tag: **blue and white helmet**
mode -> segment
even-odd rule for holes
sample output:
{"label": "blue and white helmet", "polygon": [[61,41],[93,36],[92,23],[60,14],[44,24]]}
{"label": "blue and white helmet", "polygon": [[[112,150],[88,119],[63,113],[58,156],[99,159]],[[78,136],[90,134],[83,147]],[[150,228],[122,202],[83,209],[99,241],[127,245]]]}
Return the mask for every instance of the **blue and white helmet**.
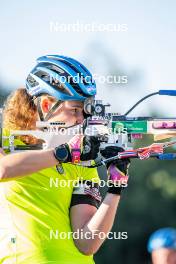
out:
{"label": "blue and white helmet", "polygon": [[64,56],[56,55],[48,55],[37,58],[37,64],[34,68],[29,74],[26,80],[26,88],[28,93],[33,97],[38,97],[43,94],[47,94],[54,97],[59,100],[63,101],[70,100],[75,100],[84,101],[88,97],[92,97],[96,95],[96,85],[91,74],[86,67],[79,62],[72,58]]}
{"label": "blue and white helmet", "polygon": [[152,251],[162,248],[176,249],[176,229],[172,228],[161,228],[152,234],[149,239],[147,247],[149,253],[152,253]]}

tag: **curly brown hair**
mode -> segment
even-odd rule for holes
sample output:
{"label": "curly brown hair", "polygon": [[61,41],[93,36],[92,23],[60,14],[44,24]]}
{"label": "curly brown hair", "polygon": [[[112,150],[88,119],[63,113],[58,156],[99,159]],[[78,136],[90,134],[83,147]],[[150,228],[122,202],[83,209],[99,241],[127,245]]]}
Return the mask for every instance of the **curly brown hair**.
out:
{"label": "curly brown hair", "polygon": [[[20,88],[10,94],[7,99],[4,106],[3,115],[3,127],[8,130],[36,130],[36,122],[38,118],[38,113],[35,101],[32,98],[27,92],[25,88]],[[43,142],[43,141],[31,136],[21,136],[19,137],[24,143],[29,144],[39,144]]]}

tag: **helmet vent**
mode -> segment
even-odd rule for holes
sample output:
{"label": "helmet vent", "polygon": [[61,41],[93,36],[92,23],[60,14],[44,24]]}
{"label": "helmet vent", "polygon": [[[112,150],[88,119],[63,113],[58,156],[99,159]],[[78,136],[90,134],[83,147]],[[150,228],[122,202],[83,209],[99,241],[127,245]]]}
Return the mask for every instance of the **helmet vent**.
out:
{"label": "helmet vent", "polygon": [[27,78],[27,81],[31,87],[34,87],[39,85],[39,83],[29,74]]}
{"label": "helmet vent", "polygon": [[58,83],[53,81],[52,84],[52,85],[57,91],[61,91],[60,92],[70,96],[74,96],[73,95],[69,89],[63,84],[59,82]]}

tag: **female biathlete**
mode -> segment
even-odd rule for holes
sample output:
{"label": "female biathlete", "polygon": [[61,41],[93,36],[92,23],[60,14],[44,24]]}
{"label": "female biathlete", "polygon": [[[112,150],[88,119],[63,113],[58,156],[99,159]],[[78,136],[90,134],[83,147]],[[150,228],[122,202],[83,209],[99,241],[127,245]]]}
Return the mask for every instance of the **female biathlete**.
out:
{"label": "female biathlete", "polygon": [[[99,144],[95,137],[76,136],[71,141],[46,150],[33,150],[10,154],[1,155],[0,162],[0,184],[4,191],[4,198],[10,214],[13,228],[13,246],[9,245],[4,251],[0,250],[0,264],[42,264],[46,263],[59,264],[93,264],[93,254],[99,249],[112,227],[119,201],[122,188],[119,184],[123,179],[128,180],[127,171],[129,160],[113,163],[107,165],[111,184],[102,203],[98,185],[99,177],[96,169],[79,166],[74,164],[75,159],[86,160],[91,160],[95,159],[99,150]],[[87,98],[93,99],[96,93],[96,86],[89,71],[80,63],[72,58],[56,55],[39,57],[37,64],[27,77],[26,88],[18,89],[8,97],[3,113],[4,127],[4,132],[6,136],[9,130],[36,130],[36,121],[63,121],[67,127],[82,123],[86,114],[84,110],[84,103]],[[29,136],[21,136],[17,143],[28,145],[41,143],[36,138]],[[119,148],[107,148],[101,153],[106,158],[118,153]],[[50,184],[54,181],[58,183],[62,180],[73,183],[68,185]],[[77,83],[73,82],[73,77],[78,75],[83,77]],[[60,81],[62,76],[66,77],[68,81],[64,83]],[[74,188],[74,180],[81,182]],[[85,82],[87,75],[91,81]],[[85,151],[85,141],[89,148]],[[57,169],[62,163],[62,171]],[[118,185],[114,180],[118,180]]]}

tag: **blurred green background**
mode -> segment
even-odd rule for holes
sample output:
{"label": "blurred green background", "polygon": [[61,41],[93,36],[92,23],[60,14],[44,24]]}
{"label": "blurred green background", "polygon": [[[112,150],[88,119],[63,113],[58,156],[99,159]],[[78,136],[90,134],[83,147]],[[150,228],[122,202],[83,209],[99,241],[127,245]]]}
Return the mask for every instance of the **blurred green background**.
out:
{"label": "blurred green background", "polygon": [[[176,89],[175,63],[176,51],[176,37],[175,33],[176,19],[175,14],[176,4],[174,0],[167,2],[163,0],[135,1],[120,1],[110,0],[106,3],[91,0],[86,2],[78,1],[36,1],[24,2],[17,0],[13,2],[2,2],[0,13],[1,46],[0,53],[0,105],[2,106],[7,95],[16,88],[24,86],[25,77],[35,63],[36,58],[45,54],[62,54],[74,57],[83,62],[95,74],[102,76],[112,75],[118,77],[127,76],[127,83],[110,83],[97,81],[98,97],[112,104],[110,110],[122,113],[132,106],[136,101],[146,94],[162,89]],[[146,161],[132,160],[130,171],[130,179],[128,188],[124,191],[113,229],[114,232],[128,232],[128,240],[107,240],[96,255],[95,259],[97,264],[117,263],[122,264],[131,264],[152,263],[146,249],[147,241],[151,233],[159,228],[167,226],[176,227],[176,184],[175,161],[160,161],[152,159]],[[156,96],[136,108],[132,116],[175,116],[176,98],[161,97]],[[51,31],[51,22],[65,25],[78,23],[84,25],[93,23],[97,25],[103,24],[126,25],[126,31],[113,32],[109,31],[89,31],[83,30]],[[143,145],[151,144],[151,137],[144,137]]]}

